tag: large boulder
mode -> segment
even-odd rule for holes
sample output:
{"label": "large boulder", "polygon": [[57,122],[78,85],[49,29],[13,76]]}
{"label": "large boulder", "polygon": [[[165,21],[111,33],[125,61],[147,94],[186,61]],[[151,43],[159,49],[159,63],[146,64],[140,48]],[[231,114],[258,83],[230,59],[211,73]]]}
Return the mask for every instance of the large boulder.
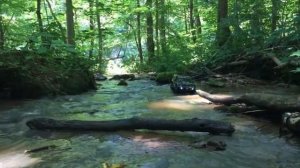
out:
{"label": "large boulder", "polygon": [[36,98],[48,95],[71,94],[78,94],[87,90],[96,88],[94,77],[89,70],[89,66],[85,64],[85,59],[78,56],[58,58],[52,57],[48,55],[41,55],[38,53],[31,51],[8,51],[0,53],[0,70],[0,98]]}

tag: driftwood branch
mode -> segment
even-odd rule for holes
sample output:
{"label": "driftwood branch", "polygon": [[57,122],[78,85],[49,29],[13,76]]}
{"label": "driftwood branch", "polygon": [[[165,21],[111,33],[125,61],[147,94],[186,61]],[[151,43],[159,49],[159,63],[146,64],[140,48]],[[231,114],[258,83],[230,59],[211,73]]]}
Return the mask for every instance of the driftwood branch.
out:
{"label": "driftwood branch", "polygon": [[216,103],[228,105],[239,103],[244,103],[248,105],[253,105],[261,109],[274,112],[287,112],[285,111],[293,112],[300,111],[300,97],[298,96],[278,95],[274,94],[258,93],[249,93],[241,95],[225,95],[211,94],[201,90],[196,90],[197,94],[202,97],[207,99],[214,103]]}
{"label": "driftwood branch", "polygon": [[30,120],[26,123],[28,127],[32,129],[45,130],[57,130],[80,131],[109,131],[132,130],[141,129],[158,130],[181,131],[208,132],[212,134],[226,134],[231,135],[234,131],[234,127],[230,124],[225,122],[194,118],[194,119],[175,120],[155,119],[151,119],[135,118],[125,119],[106,121],[90,121],[68,120],[57,120],[46,118],[39,118]]}

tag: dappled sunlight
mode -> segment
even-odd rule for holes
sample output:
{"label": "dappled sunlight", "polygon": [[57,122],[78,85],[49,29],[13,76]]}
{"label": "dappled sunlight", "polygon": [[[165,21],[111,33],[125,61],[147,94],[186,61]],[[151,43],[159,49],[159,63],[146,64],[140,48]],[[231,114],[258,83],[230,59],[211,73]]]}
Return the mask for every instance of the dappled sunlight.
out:
{"label": "dappled sunlight", "polygon": [[13,151],[15,152],[9,151],[11,152],[1,152],[0,155],[0,168],[20,168],[32,166],[42,161],[38,158],[33,158],[28,154],[24,153],[24,151]]}
{"label": "dappled sunlight", "polygon": [[188,95],[186,96],[177,96],[177,98],[186,102],[186,103],[193,104],[201,105],[206,104],[211,104],[211,101],[208,100],[199,96],[200,95]]}
{"label": "dappled sunlight", "polygon": [[164,109],[171,109],[183,111],[187,111],[195,109],[195,106],[188,104],[183,103],[177,100],[178,101],[174,100],[162,100],[164,101],[155,102],[148,104],[148,108],[153,109],[159,110]]}
{"label": "dappled sunlight", "polygon": [[181,111],[189,111],[199,109],[212,109],[214,105],[211,105],[211,102],[206,99],[199,97],[201,96],[195,95],[187,95],[185,96],[177,96],[173,98],[175,99],[167,99],[156,102],[151,102],[153,103],[148,104],[148,108],[156,110],[169,109]]}
{"label": "dappled sunlight", "polygon": [[166,142],[162,142],[159,138],[147,138],[143,136],[139,135],[137,136],[135,136],[131,139],[135,142],[138,142],[143,144],[144,145],[149,148],[158,148],[165,147],[169,145],[170,144]]}

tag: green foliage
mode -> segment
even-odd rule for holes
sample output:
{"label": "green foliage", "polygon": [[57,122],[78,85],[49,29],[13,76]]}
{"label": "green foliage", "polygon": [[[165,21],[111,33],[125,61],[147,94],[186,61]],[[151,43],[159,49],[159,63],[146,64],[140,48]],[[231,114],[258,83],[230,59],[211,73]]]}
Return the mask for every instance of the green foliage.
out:
{"label": "green foliage", "polygon": [[295,52],[290,55],[290,56],[295,57],[300,57],[300,50],[299,50]]}
{"label": "green foliage", "polygon": [[166,84],[171,82],[172,78],[173,77],[175,73],[173,72],[160,72],[162,73],[158,73],[155,80],[157,81],[155,82],[162,84]]}
{"label": "green foliage", "polygon": [[[278,53],[282,60],[288,61],[294,57],[300,57],[299,48],[300,33],[299,8],[297,0],[285,1],[278,1],[278,5],[274,7],[271,1],[254,1],[250,0],[238,1],[229,1],[229,13],[223,24],[228,25],[231,32],[229,37],[223,46],[216,45],[217,18],[218,1],[194,1],[194,10],[200,15],[201,27],[201,34],[197,33],[196,41],[192,40],[192,33],[190,22],[188,1],[173,0],[165,1],[165,5],[157,4],[153,1],[152,8],[148,8],[143,1],[140,1],[141,6],[137,7],[137,1],[122,0],[110,1],[98,0],[98,5],[95,0],[73,0],[75,17],[76,47],[67,45],[65,41],[66,28],[65,7],[64,1],[55,0],[51,2],[52,13],[47,3],[43,4],[41,10],[43,25],[41,30],[37,22],[36,9],[36,1],[2,0],[0,4],[0,14],[3,19],[0,23],[4,28],[4,37],[5,41],[3,51],[17,50],[31,53],[23,55],[23,59],[13,57],[1,58],[0,63],[1,67],[22,69],[22,74],[33,80],[47,81],[44,77],[37,77],[33,71],[40,71],[46,74],[51,74],[58,76],[48,81],[45,87],[56,87],[51,82],[68,77],[68,73],[79,67],[96,71],[105,71],[107,60],[114,55],[113,50],[122,48],[121,56],[124,64],[130,71],[139,72],[149,71],[164,72],[187,72],[192,68],[201,69],[205,67],[211,68],[217,67],[221,64],[250,56],[259,55],[266,52]],[[147,44],[147,26],[146,17],[150,12],[153,17],[154,36],[155,46],[155,59],[148,61]],[[141,34],[144,63],[140,63],[136,46],[137,34],[137,13],[141,13]],[[166,31],[165,52],[163,56],[161,33],[163,29]],[[98,33],[97,20],[96,14],[100,14],[101,30],[102,34]],[[165,28],[160,27],[162,15],[163,13],[166,22]],[[272,25],[275,18],[276,28],[273,30]],[[297,51],[289,56],[290,51]],[[92,1],[94,8],[89,7]],[[103,42],[97,39],[102,36]],[[299,68],[293,71],[298,72]],[[276,18],[273,14],[277,14]]]}

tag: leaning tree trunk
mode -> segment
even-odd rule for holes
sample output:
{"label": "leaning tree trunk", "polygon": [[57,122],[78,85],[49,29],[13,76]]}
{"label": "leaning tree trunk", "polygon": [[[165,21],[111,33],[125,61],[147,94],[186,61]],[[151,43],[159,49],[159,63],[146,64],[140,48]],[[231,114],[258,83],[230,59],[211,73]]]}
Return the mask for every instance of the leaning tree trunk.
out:
{"label": "leaning tree trunk", "polygon": [[153,28],[153,18],[151,10],[152,6],[152,0],[147,0],[146,3],[147,6],[149,11],[147,13],[146,23],[147,25],[147,44],[148,58],[148,62],[151,64],[153,62],[155,55],[155,46],[153,38],[154,29]]}
{"label": "leaning tree trunk", "polygon": [[75,33],[74,22],[74,18],[73,5],[72,0],[66,0],[66,14],[67,30],[67,44],[69,44],[75,47]]}
{"label": "leaning tree trunk", "polygon": [[90,121],[68,120],[57,120],[46,118],[38,118],[29,121],[26,123],[31,129],[46,130],[57,130],[80,131],[109,131],[132,130],[141,129],[158,130],[181,131],[208,132],[212,134],[226,134],[231,135],[235,131],[234,127],[230,124],[225,122],[209,120],[201,119],[193,118],[195,119],[174,120],[154,119],[133,118],[107,121]]}
{"label": "leaning tree trunk", "polygon": [[230,30],[228,24],[226,22],[227,17],[228,13],[228,0],[218,0],[218,8],[217,25],[217,42],[219,46],[223,46],[226,42],[228,38],[230,35]]}

